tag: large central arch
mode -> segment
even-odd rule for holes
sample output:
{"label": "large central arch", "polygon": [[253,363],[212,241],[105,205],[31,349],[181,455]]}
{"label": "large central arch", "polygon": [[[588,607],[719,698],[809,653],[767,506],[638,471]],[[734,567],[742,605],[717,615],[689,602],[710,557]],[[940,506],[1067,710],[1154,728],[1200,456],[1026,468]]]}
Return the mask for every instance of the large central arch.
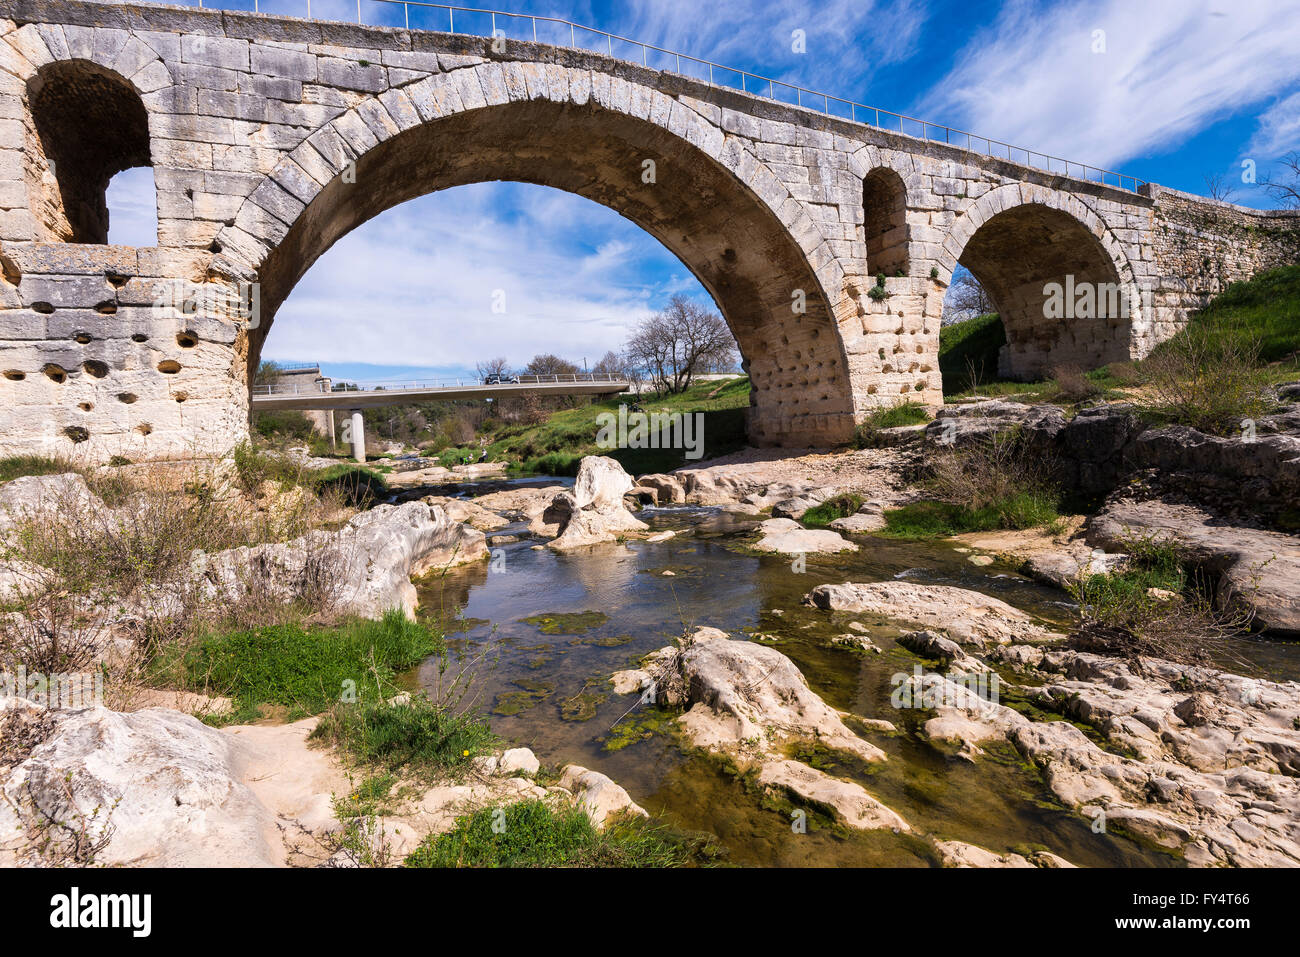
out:
{"label": "large central arch", "polygon": [[[781,195],[761,195],[740,177],[760,181],[761,167],[737,154],[734,172],[703,148],[694,127],[672,131],[674,114],[639,116],[587,102],[534,98],[450,110],[401,128],[375,100],[340,118],[295,151],[252,195],[232,225],[222,230],[214,247],[216,271],[260,282],[261,320],[248,332],[245,375],[254,367],[276,311],[306,270],[342,236],[383,211],[424,194],[459,185],[504,179],[560,188],[608,206],[650,233],[675,254],[709,291],[734,334],[753,385],[749,423],[750,442],[758,445],[824,443],[846,437],[830,430],[852,428],[852,398],[844,350],[827,298],[807,255],[774,210],[785,200]],[[337,170],[322,186],[322,169]]]}

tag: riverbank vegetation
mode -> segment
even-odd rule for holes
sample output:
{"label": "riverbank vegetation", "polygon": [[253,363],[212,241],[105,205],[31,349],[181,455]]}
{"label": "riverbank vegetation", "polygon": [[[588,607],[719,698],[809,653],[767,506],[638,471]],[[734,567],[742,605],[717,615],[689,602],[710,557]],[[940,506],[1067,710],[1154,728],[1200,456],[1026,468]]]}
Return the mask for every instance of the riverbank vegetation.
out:
{"label": "riverbank vegetation", "polygon": [[924,499],[885,512],[885,527],[880,534],[903,539],[923,539],[945,537],[971,532],[1051,526],[1060,520],[1061,492],[1055,480],[1053,463],[1038,455],[1027,454],[1022,437],[1014,429],[961,447],[931,446],[917,481]]}
{"label": "riverbank vegetation", "polygon": [[704,839],[681,834],[662,824],[637,816],[623,815],[607,820],[603,829],[597,829],[583,809],[576,807],[559,807],[541,800],[526,800],[496,808],[486,808],[460,818],[449,832],[429,835],[405,861],[407,868],[473,867],[576,867],[667,868],[710,863],[715,849]]}

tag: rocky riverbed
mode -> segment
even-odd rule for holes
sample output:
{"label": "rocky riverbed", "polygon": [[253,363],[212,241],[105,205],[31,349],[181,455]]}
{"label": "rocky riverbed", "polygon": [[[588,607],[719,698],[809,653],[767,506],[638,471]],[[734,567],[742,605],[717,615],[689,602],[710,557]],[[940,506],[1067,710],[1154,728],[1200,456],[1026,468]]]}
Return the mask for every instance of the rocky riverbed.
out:
{"label": "rocky riverbed", "polygon": [[[464,812],[527,798],[583,807],[598,826],[621,814],[649,814],[717,840],[733,863],[970,866],[1266,866],[1300,864],[1300,654],[1286,639],[1295,632],[1300,540],[1275,526],[1247,527],[1214,502],[1117,490],[1091,517],[1045,532],[979,533],[948,542],[910,543],[878,537],[884,511],[917,497],[907,477],[929,428],[884,448],[843,454],[751,452],[673,474],[631,477],[612,458],[586,458],[575,482],[504,487],[480,495],[404,492],[402,504],[381,505],[285,541],[192,555],[186,582],[234,602],[250,591],[293,594],[323,554],[338,571],[336,607],[367,618],[394,607],[446,629],[462,662],[490,653],[495,665],[472,676],[473,694],[506,744],[457,779],[408,789],[360,829],[364,854],[336,839],[350,824],[338,807],[357,787],[338,755],[307,743],[317,718],[212,728],[190,715],[223,703],[151,689],[131,707],[53,708],[12,695],[0,698],[0,854],[7,863],[36,863],[42,825],[69,820],[100,863],[285,865],[397,863],[428,834],[448,830]],[[1069,647],[1074,611],[1064,583],[1114,567],[1133,528],[1174,536],[1218,576],[1219,598],[1254,602],[1264,635],[1226,639],[1234,667],[1103,656]],[[73,499],[87,513],[122,522],[130,503],[102,503],[78,475],[20,478],[0,487],[0,535]],[[808,510],[844,492],[858,496],[860,511],[816,530],[799,521]],[[1060,437],[1070,426],[999,404],[988,413]],[[34,571],[7,561],[0,585],[12,599]],[[118,608],[110,644],[130,640],[132,608]],[[1268,450],[1257,454],[1270,484],[1291,481]],[[408,676],[413,690],[438,680],[432,662]]]}

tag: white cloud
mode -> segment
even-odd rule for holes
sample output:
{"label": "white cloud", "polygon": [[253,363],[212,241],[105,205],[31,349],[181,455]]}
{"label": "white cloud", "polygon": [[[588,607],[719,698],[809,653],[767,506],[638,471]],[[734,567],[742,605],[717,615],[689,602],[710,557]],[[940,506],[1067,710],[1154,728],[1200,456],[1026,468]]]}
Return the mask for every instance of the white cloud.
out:
{"label": "white cloud", "polygon": [[[632,323],[649,313],[686,278],[689,292],[708,298],[682,266],[651,237],[593,202],[544,188],[485,184],[437,193],[390,211],[344,237],[314,265],[278,312],[264,351],[268,359],[472,368],[477,360],[503,354],[519,366],[537,353],[552,352],[575,360],[595,358],[622,345]],[[593,250],[583,242],[592,236],[600,240]],[[497,301],[503,301],[505,312],[493,311]]]}
{"label": "white cloud", "polygon": [[[850,96],[853,91],[844,89],[846,80],[862,85],[877,68],[908,58],[915,50],[926,15],[925,0],[713,0],[706,5],[694,0],[634,0],[622,7],[618,30],[625,36],[731,67],[741,67],[812,89]],[[794,53],[792,33],[802,29],[806,39],[806,53]]]}
{"label": "white cloud", "polygon": [[[1212,122],[1300,83],[1300,9],[1295,1],[1229,3],[1225,0],[1106,0],[1045,5],[1010,0],[993,23],[972,38],[947,76],[935,83],[918,108],[928,115],[994,138],[1093,165],[1114,166],[1148,152],[1165,152]],[[1093,53],[1097,30],[1104,31],[1105,52]]]}
{"label": "white cloud", "polygon": [[157,246],[157,216],[155,183],[152,167],[139,167],[120,172],[112,178],[106,192],[106,199],[109,209],[109,243],[130,246]]}
{"label": "white cloud", "polygon": [[1248,148],[1248,152],[1258,158],[1261,164],[1274,160],[1288,152],[1300,149],[1300,90],[1281,99],[1266,110],[1259,118],[1258,128]]}

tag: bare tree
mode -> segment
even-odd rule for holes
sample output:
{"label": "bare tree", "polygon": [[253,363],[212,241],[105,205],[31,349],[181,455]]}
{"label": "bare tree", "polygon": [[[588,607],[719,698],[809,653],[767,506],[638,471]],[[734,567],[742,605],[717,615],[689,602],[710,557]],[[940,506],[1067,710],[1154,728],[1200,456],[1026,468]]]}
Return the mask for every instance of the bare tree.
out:
{"label": "bare tree", "polygon": [[1271,176],[1262,179],[1258,182],[1286,208],[1300,209],[1300,152],[1291,151],[1280,162],[1284,169],[1282,180]]}
{"label": "bare tree", "polygon": [[1215,200],[1223,202],[1231,202],[1237,190],[1230,180],[1221,173],[1203,175],[1203,179],[1207,196]]}
{"label": "bare tree", "polygon": [[534,357],[522,370],[524,374],[537,376],[566,375],[574,375],[581,371],[575,363],[552,354],[541,354]]}
{"label": "bare tree", "polygon": [[942,323],[947,324],[995,312],[996,307],[988,293],[976,277],[968,271],[962,270],[956,277],[949,289],[945,301]]}
{"label": "bare tree", "polygon": [[625,357],[610,350],[590,368],[592,372],[598,374],[616,375],[620,376],[625,375],[625,367],[627,363]]}
{"label": "bare tree", "polygon": [[478,375],[481,379],[493,374],[504,376],[509,375],[511,370],[508,360],[504,357],[497,357],[489,359],[483,360],[476,363],[476,370]]}
{"label": "bare tree", "polygon": [[710,368],[734,366],[736,350],[735,340],[724,320],[716,313],[681,295],[672,298],[664,310],[643,320],[636,328],[628,342],[626,353],[629,364],[636,367],[652,382],[670,392],[681,392],[690,386],[694,376]]}

